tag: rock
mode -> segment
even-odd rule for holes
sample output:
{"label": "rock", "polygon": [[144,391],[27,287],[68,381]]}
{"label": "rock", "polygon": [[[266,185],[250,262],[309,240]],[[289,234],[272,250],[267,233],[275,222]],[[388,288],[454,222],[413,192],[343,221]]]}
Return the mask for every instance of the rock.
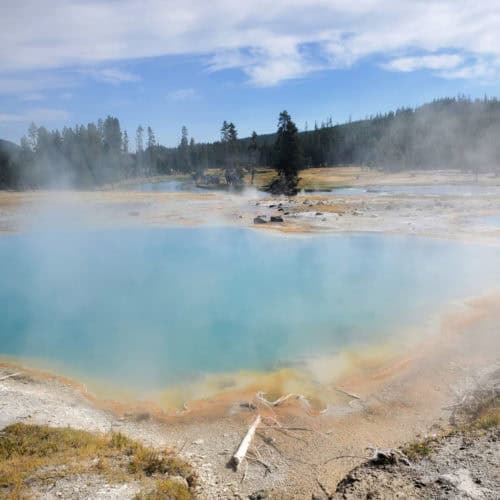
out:
{"label": "rock", "polygon": [[202,439],[198,439],[194,441],[193,440],[193,444],[198,445],[200,445],[204,443],[204,440]]}
{"label": "rock", "polygon": [[321,216],[324,214],[321,212],[316,212],[315,215],[317,216]]}
{"label": "rock", "polygon": [[270,219],[271,222],[281,223],[284,222],[283,217],[281,216],[271,216]]}
{"label": "rock", "polygon": [[254,218],[253,221],[254,224],[266,224],[267,222],[264,218],[263,216],[258,216]]}
{"label": "rock", "polygon": [[271,498],[268,491],[266,490],[259,490],[249,495],[249,500],[268,500]]}

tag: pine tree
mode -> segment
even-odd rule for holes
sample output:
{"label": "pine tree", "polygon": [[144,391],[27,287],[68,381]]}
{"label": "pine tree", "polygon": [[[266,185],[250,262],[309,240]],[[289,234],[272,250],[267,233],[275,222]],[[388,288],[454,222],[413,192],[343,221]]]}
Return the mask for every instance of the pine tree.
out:
{"label": "pine tree", "polygon": [[224,120],[221,130],[221,141],[223,145],[223,161],[225,166],[224,175],[228,186],[236,187],[240,188],[243,184],[243,171],[240,165],[238,141],[238,133],[235,125]]}
{"label": "pine tree", "polygon": [[181,130],[181,139],[179,147],[180,159],[181,164],[180,165],[181,170],[187,172],[191,172],[191,156],[189,146],[188,130],[186,126],[183,126]]}
{"label": "pine tree", "polygon": [[124,130],[122,140],[122,151],[124,154],[128,154],[129,150],[129,141],[128,134],[126,130]]}
{"label": "pine tree", "polygon": [[147,132],[147,147],[149,148],[153,148],[156,144],[156,140],[155,135],[151,127],[149,126],[148,125]]}
{"label": "pine tree", "polygon": [[143,135],[144,129],[140,124],[136,131],[136,174],[143,175],[143,160],[144,150]]}
{"label": "pine tree", "polygon": [[302,165],[302,155],[300,142],[298,134],[298,130],[287,111],[283,111],[279,116],[278,127],[274,148],[275,152],[275,157],[274,166],[278,173],[279,177],[277,181],[272,183],[271,187],[273,191],[282,192],[286,194],[296,194],[298,181],[298,172]]}
{"label": "pine tree", "polygon": [[142,153],[144,149],[143,142],[143,128],[140,124],[136,132],[136,149],[137,153]]}
{"label": "pine tree", "polygon": [[248,146],[250,158],[251,180],[251,185],[253,185],[256,167],[258,159],[258,153],[257,132],[253,131],[251,136],[251,140],[249,146]]}

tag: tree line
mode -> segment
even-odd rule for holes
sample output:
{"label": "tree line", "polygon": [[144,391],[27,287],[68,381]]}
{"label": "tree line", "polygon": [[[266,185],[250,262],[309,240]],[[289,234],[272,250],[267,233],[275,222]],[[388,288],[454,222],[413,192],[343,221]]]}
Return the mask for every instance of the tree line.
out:
{"label": "tree line", "polygon": [[[274,167],[278,175],[268,188],[277,192],[293,192],[301,168],[356,164],[393,170],[435,168],[496,169],[500,162],[500,102],[496,98],[472,99],[461,97],[440,99],[416,108],[406,108],[342,124],[334,124],[331,118],[309,130],[307,124],[301,133],[286,110],[279,115],[277,132],[258,136],[254,131],[251,137],[239,138],[234,122],[223,121],[219,140],[211,143],[198,143],[190,136],[186,127],[182,127],[178,147],[166,147],[159,144],[151,127],[138,127],[132,140],[117,118],[110,116],[98,122],[50,131],[32,124],[19,146],[0,140],[0,188],[31,189],[50,187],[70,187],[85,189],[130,178],[179,173],[191,174],[199,183],[240,186],[245,173],[249,173],[252,180],[256,167]],[[222,176],[206,173],[213,168],[222,169]]]}

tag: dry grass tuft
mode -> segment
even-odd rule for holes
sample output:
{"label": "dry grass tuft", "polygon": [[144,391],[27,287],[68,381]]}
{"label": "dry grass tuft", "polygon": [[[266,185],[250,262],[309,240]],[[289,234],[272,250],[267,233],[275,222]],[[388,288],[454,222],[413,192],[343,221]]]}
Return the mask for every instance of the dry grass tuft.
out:
{"label": "dry grass tuft", "polygon": [[401,450],[409,459],[414,461],[421,458],[424,458],[430,455],[439,441],[435,438],[426,438],[421,441],[415,441],[408,444]]}
{"label": "dry grass tuft", "polygon": [[186,486],[179,483],[179,482],[167,479],[168,480],[159,481],[153,490],[149,492],[140,494],[136,496],[136,500],[190,500],[192,496],[189,490]]}
{"label": "dry grass tuft", "polygon": [[[148,491],[160,491],[168,486],[163,484],[168,476],[182,476],[191,487],[195,482],[195,474],[190,466],[170,451],[156,451],[117,433],[102,435],[66,428],[52,428],[47,426],[29,425],[19,423],[6,427],[0,434],[0,497],[15,498],[24,498],[27,487],[43,483],[49,479],[64,477],[76,474],[90,473],[99,474],[111,482],[141,481],[148,486]],[[178,498],[190,498],[190,489],[171,485],[171,491],[180,491]],[[171,498],[165,495],[160,498]]]}

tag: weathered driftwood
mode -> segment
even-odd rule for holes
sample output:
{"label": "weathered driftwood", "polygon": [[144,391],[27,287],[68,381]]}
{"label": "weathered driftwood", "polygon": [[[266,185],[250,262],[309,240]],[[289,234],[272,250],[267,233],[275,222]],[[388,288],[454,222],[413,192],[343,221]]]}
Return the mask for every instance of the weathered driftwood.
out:
{"label": "weathered driftwood", "polygon": [[16,372],[16,373],[9,374],[2,377],[0,377],[0,381],[2,381],[16,376],[20,375],[20,372]]}
{"label": "weathered driftwood", "polygon": [[335,390],[348,396],[355,399],[360,400],[361,398],[360,396],[354,393],[349,392],[343,389],[336,387],[335,386]]}
{"label": "weathered driftwood", "polygon": [[268,406],[274,407],[279,405],[291,398],[297,399],[304,396],[297,394],[292,394],[292,393],[285,396],[282,396],[274,401],[270,401],[265,398],[265,392],[259,391],[256,395],[257,400],[258,400]]}
{"label": "weathered driftwood", "polygon": [[259,414],[255,419],[244,437],[235,453],[232,457],[230,463],[236,471],[240,465],[245,458],[248,451],[250,445],[253,439],[257,428],[261,422],[261,417]]}
{"label": "weathered driftwood", "polygon": [[310,411],[311,407],[310,403],[304,395],[300,394],[296,394],[292,393],[282,396],[274,401],[270,401],[265,398],[265,392],[259,391],[256,395],[256,400],[262,403],[266,406],[270,408],[276,407],[291,399],[298,400],[303,408],[308,412]]}
{"label": "weathered driftwood", "polygon": [[176,416],[180,416],[184,415],[188,413],[190,413],[191,409],[188,407],[187,403],[184,403],[183,405],[183,409],[181,410],[177,410],[176,412]]}

